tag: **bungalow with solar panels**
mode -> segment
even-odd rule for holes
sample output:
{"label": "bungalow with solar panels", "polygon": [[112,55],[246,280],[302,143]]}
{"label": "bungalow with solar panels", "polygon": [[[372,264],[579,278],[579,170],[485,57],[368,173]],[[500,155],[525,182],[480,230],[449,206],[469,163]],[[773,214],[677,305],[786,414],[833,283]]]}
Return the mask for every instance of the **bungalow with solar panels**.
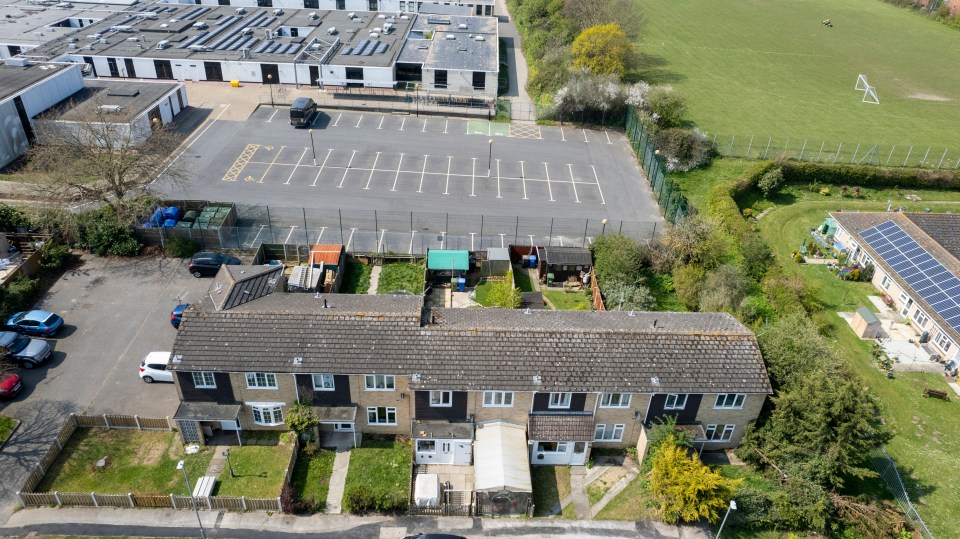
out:
{"label": "bungalow with solar panels", "polygon": [[217,6],[222,5],[238,7],[267,7],[274,8],[340,10],[357,11],[412,12],[484,16],[495,16],[496,0],[443,1],[419,0],[163,0],[163,3]]}
{"label": "bungalow with solar panels", "polygon": [[890,297],[897,312],[910,321],[921,335],[920,343],[945,361],[960,359],[960,215],[920,213],[878,212],[834,212],[830,214],[838,225],[834,239],[844,246],[849,254],[848,261],[864,266],[871,263],[877,268],[871,283]]}

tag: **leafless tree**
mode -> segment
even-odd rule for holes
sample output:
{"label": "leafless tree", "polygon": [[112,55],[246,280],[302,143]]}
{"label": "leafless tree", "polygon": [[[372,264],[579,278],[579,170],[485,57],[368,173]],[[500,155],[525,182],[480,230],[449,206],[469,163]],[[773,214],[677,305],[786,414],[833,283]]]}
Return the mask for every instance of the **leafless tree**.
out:
{"label": "leafless tree", "polygon": [[149,184],[161,174],[174,183],[186,182],[186,170],[173,159],[183,138],[170,124],[164,125],[158,120],[150,121],[143,117],[135,118],[124,110],[107,105],[98,93],[54,109],[36,121],[37,143],[29,149],[26,171],[44,200],[56,207],[90,203],[110,206],[119,218],[127,220],[135,218],[129,201],[145,195]]}
{"label": "leafless tree", "polygon": [[641,34],[645,20],[645,16],[631,0],[564,0],[564,15],[571,20],[575,21],[581,31],[596,25],[613,23],[618,24],[631,40],[636,40]]}

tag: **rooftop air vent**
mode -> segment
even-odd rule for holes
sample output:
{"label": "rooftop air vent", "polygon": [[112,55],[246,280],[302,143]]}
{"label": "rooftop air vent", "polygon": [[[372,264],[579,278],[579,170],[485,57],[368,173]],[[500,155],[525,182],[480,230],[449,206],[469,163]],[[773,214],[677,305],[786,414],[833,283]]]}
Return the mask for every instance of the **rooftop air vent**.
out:
{"label": "rooftop air vent", "polygon": [[347,14],[347,18],[350,19],[352,19],[356,17],[356,13],[354,12],[350,12]]}
{"label": "rooftop air vent", "polygon": [[156,44],[155,48],[158,50],[162,50],[166,49],[170,47],[170,42],[167,40],[161,40]]}
{"label": "rooftop air vent", "polygon": [[308,16],[308,19],[313,20],[319,19],[318,18],[318,14],[315,12],[309,12],[307,16]]}
{"label": "rooftop air vent", "polygon": [[198,29],[203,29],[207,28],[207,24],[202,21],[200,21],[193,24],[193,28]]}
{"label": "rooftop air vent", "polygon": [[463,23],[459,23],[461,24],[458,24],[458,29],[465,30],[468,28],[468,25]]}
{"label": "rooftop air vent", "polygon": [[405,15],[401,15],[400,18],[402,20],[409,20],[409,16]]}
{"label": "rooftop air vent", "polygon": [[384,14],[378,14],[377,17],[379,19],[386,19],[386,15]]}
{"label": "rooftop air vent", "polygon": [[98,112],[109,113],[116,114],[122,112],[123,108],[118,105],[99,105],[97,108]]}
{"label": "rooftop air vent", "polygon": [[125,40],[128,42],[138,42],[140,38],[136,37],[130,37]]}
{"label": "rooftop air vent", "polygon": [[411,381],[415,383],[420,383],[421,379],[421,375],[418,373],[413,373],[411,376]]}
{"label": "rooftop air vent", "polygon": [[479,41],[480,42],[485,41],[485,37],[482,35],[478,35],[474,37],[475,41]]}
{"label": "rooftop air vent", "polygon": [[283,15],[283,9],[279,8],[277,8],[273,10],[273,15],[278,16]]}
{"label": "rooftop air vent", "polygon": [[445,37],[446,40],[454,40],[456,39],[456,35],[452,34],[446,34]]}
{"label": "rooftop air vent", "polygon": [[654,385],[660,385],[660,378],[656,376],[652,376],[654,377],[651,377],[651,383]]}
{"label": "rooftop air vent", "polygon": [[336,35],[338,32],[336,28],[337,27],[329,27],[327,30],[327,34],[330,35]]}
{"label": "rooftop air vent", "polygon": [[303,359],[302,357],[294,357],[293,360],[293,364],[296,365],[302,365]]}
{"label": "rooftop air vent", "polygon": [[379,33],[375,32],[371,32],[369,35],[369,37],[373,38],[377,38],[379,37]]}
{"label": "rooftop air vent", "polygon": [[542,384],[542,378],[541,374],[537,373],[539,374],[533,375],[533,383],[536,384]]}
{"label": "rooftop air vent", "polygon": [[242,15],[246,13],[245,9],[242,7],[238,7],[235,11],[236,14],[238,15]]}

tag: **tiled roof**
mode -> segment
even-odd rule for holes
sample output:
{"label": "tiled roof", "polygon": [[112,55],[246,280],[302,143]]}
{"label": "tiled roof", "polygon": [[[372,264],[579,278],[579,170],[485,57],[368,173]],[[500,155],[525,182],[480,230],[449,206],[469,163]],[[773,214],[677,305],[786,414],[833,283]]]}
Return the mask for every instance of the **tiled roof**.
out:
{"label": "tiled roof", "polygon": [[327,265],[335,266],[339,265],[341,255],[344,251],[344,246],[341,244],[317,244],[310,247],[311,263],[316,264],[321,262]]}
{"label": "tiled roof", "polygon": [[955,258],[960,260],[960,214],[943,214],[911,213],[904,215]]}
{"label": "tiled roof", "polygon": [[540,252],[546,264],[551,265],[573,265],[592,266],[592,256],[589,249],[580,247],[551,247],[540,248]]}
{"label": "tiled roof", "polygon": [[550,391],[721,392],[770,393],[770,383],[753,333],[729,315],[713,313],[649,313],[499,310],[495,309],[433,309],[430,322],[422,327],[418,297],[327,294],[329,309],[322,309],[316,296],[305,294],[275,294],[227,312],[192,311],[185,316],[173,347],[173,354],[180,357],[171,370],[227,372],[266,371],[271,372],[356,374],[379,373],[417,376],[411,384],[413,389]]}
{"label": "tiled roof", "polygon": [[594,417],[589,414],[530,414],[528,424],[529,439],[539,441],[592,441],[594,436]]}

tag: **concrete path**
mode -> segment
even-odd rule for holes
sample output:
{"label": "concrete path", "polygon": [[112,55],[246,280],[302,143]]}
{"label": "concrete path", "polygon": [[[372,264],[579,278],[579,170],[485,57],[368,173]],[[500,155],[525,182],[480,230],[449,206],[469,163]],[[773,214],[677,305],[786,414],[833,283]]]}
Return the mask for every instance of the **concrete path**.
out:
{"label": "concrete path", "polygon": [[349,448],[338,448],[334,462],[333,469],[330,480],[326,505],[326,512],[330,514],[338,514],[342,513],[342,502],[351,452]]}
{"label": "concrete path", "polygon": [[571,466],[570,475],[570,485],[572,502],[576,511],[577,518],[581,520],[590,519],[592,515],[586,490],[588,484],[586,480],[587,470],[585,466]]}
{"label": "concrete path", "polygon": [[376,295],[378,288],[380,274],[382,269],[382,265],[375,265],[372,269],[370,277],[370,284],[368,288],[367,294]]}
{"label": "concrete path", "polygon": [[226,446],[214,446],[214,454],[204,475],[209,476],[218,477],[223,470],[226,464],[226,458],[225,453],[229,448]]}
{"label": "concrete path", "polygon": [[[528,66],[521,49],[522,41],[519,33],[507,8],[506,0],[496,0],[496,9],[499,16],[499,37],[504,40],[508,49],[510,88],[505,97],[509,98],[513,107],[520,113],[532,111],[533,107],[533,102],[526,90],[526,86],[529,76]],[[532,116],[530,120],[536,120]]]}
{"label": "concrete path", "polygon": [[638,476],[638,471],[635,467],[630,469],[626,476],[622,477],[617,483],[610,488],[599,501],[590,508],[590,514],[591,518],[595,516],[631,483]]}

